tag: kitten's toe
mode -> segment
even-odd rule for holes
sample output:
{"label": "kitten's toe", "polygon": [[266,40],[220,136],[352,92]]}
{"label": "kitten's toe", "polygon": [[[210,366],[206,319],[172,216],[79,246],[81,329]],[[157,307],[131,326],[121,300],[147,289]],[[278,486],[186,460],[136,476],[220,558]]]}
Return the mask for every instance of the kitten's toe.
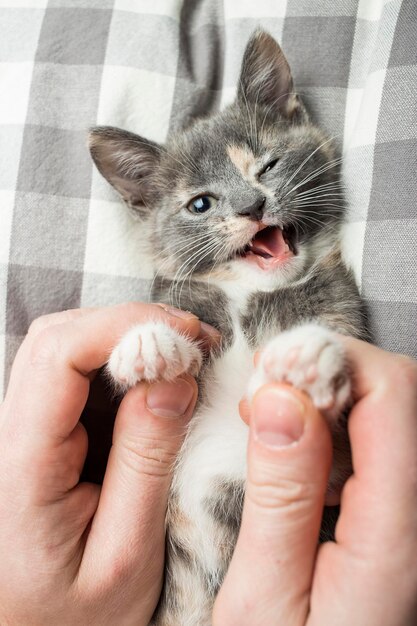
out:
{"label": "kitten's toe", "polygon": [[189,372],[193,375],[198,374],[202,360],[201,352],[197,344],[189,338],[179,333],[174,329],[160,322],[151,322],[136,326],[127,333],[113,351],[109,360],[107,368],[112,379],[121,387],[127,389],[142,380],[151,382],[159,379],[172,380],[184,372]]}
{"label": "kitten's toe", "polygon": [[262,353],[255,371],[250,382],[248,393],[250,399],[260,386],[269,382],[287,382],[308,393],[316,407],[323,412],[329,421],[334,423],[349,403],[351,394],[350,378],[343,346],[332,331],[315,324],[307,324],[282,333],[269,342]]}

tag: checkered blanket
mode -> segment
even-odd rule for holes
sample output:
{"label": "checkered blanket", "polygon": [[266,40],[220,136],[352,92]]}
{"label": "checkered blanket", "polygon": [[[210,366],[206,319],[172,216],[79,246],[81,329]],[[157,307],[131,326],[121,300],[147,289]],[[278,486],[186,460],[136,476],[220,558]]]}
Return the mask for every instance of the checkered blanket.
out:
{"label": "checkered blanket", "polygon": [[93,124],[117,125],[162,142],[170,128],[198,114],[211,112],[233,98],[243,50],[252,31],[260,25],[279,40],[292,67],[296,86],[318,122],[339,142],[345,154],[344,175],[350,205],[344,240],[345,257],[354,269],[368,308],[376,342],[383,347],[417,356],[417,184],[417,2],[411,0],[9,0],[0,0],[0,347],[1,381],[7,380],[10,364],[31,320],[44,313],[80,306],[100,305],[148,298],[149,269],[141,255],[141,231],[107,183],[93,169],[86,146],[86,129]]}

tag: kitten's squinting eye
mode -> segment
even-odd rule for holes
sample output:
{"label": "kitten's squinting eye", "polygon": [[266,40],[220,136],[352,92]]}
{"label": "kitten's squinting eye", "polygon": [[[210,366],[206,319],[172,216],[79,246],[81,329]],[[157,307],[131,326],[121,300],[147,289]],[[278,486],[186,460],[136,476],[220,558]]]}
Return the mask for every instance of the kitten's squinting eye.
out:
{"label": "kitten's squinting eye", "polygon": [[268,172],[274,168],[277,163],[278,163],[279,159],[274,159],[269,162],[259,174],[259,176],[260,176]]}
{"label": "kitten's squinting eye", "polygon": [[205,212],[212,208],[217,204],[217,201],[213,196],[204,195],[193,199],[187,206],[188,210],[193,213],[200,214]]}

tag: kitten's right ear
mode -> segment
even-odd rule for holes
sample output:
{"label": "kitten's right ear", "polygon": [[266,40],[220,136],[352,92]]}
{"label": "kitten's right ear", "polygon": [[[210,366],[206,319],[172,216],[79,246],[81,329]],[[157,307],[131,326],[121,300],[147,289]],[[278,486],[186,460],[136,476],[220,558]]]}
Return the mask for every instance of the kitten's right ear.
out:
{"label": "kitten's right ear", "polygon": [[129,205],[138,209],[145,207],[150,196],[153,192],[152,180],[154,171],[160,159],[161,148],[157,144],[130,132],[118,128],[105,126],[92,128],[89,134],[89,148],[93,159],[99,171],[120,194]]}
{"label": "kitten's right ear", "polygon": [[270,34],[259,29],[253,34],[246,47],[243,58],[238,91],[238,99],[244,107],[262,105],[268,108],[270,112],[282,116],[287,119],[295,121],[307,118],[307,114],[298,96],[295,92],[290,67],[284,54],[277,42]]}

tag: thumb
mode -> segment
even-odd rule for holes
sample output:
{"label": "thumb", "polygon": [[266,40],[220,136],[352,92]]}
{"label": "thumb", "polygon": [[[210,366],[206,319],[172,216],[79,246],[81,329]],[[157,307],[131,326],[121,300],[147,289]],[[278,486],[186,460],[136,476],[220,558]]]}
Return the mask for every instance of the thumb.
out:
{"label": "thumb", "polygon": [[100,560],[92,566],[103,573],[123,567],[130,576],[129,580],[137,587],[141,577],[154,584],[157,577],[162,575],[164,552],[166,509],[173,468],[197,399],[197,386],[195,381],[188,373],[172,382],[161,381],[153,384],[141,383],[130,389],[122,401],[116,419],[113,436],[113,444],[109,458],[98,507],[88,539],[84,555],[86,561]]}
{"label": "thumb", "polygon": [[289,626],[300,626],[306,622],[309,606],[309,598],[327,481],[331,463],[331,437],[325,421],[305,394],[285,385],[270,384],[264,386],[255,394],[251,408],[247,485],[240,532],[231,564],[215,605],[214,624],[224,626],[254,624],[258,626],[278,624]]}

